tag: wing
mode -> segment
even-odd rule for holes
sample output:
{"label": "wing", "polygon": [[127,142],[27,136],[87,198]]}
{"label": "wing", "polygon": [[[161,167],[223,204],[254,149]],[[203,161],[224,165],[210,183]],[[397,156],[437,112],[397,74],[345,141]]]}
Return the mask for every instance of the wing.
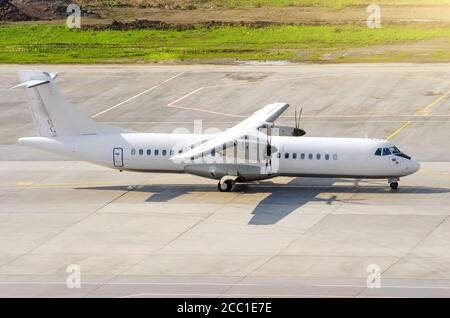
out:
{"label": "wing", "polygon": [[231,128],[214,136],[198,146],[185,152],[176,155],[171,158],[173,160],[180,160],[194,157],[195,159],[204,153],[208,153],[212,150],[223,146],[223,144],[232,142],[248,134],[252,133],[257,129],[263,126],[267,123],[272,123],[290,106],[285,103],[274,103],[268,105],[257,111],[249,117]]}

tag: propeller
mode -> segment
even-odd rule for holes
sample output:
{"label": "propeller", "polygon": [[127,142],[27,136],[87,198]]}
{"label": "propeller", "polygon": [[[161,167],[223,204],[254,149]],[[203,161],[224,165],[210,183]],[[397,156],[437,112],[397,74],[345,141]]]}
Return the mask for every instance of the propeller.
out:
{"label": "propeller", "polygon": [[301,108],[299,113],[297,117],[297,107],[295,110],[295,127],[292,132],[292,135],[296,137],[298,137],[302,136],[306,134],[305,130],[301,129],[300,126],[300,122],[303,108]]}
{"label": "propeller", "polygon": [[268,167],[272,168],[272,163],[271,159],[272,153],[272,141],[271,130],[270,125],[268,125],[266,126],[267,130],[266,137],[267,135],[266,148],[266,168]]}

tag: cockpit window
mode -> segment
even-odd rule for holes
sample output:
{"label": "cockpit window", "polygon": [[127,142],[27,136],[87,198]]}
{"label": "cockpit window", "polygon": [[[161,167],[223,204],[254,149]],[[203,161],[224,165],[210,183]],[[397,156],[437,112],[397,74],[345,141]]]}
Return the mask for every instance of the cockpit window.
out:
{"label": "cockpit window", "polygon": [[390,147],[389,150],[394,154],[399,154],[402,152],[396,147]]}
{"label": "cockpit window", "polygon": [[394,155],[401,157],[402,157],[406,159],[411,160],[411,157],[403,153],[399,153]]}
{"label": "cockpit window", "polygon": [[393,154],[393,155],[401,157],[406,159],[411,160],[411,157],[405,154],[396,147],[394,145],[393,147],[383,148],[378,148],[376,152],[375,151],[375,155],[379,155],[379,151],[382,152],[382,156],[385,156]]}
{"label": "cockpit window", "polygon": [[376,156],[381,156],[381,150],[383,149],[379,148],[378,148],[375,153]]}
{"label": "cockpit window", "polygon": [[392,152],[388,149],[390,148],[383,148],[383,156],[390,155],[391,153]]}

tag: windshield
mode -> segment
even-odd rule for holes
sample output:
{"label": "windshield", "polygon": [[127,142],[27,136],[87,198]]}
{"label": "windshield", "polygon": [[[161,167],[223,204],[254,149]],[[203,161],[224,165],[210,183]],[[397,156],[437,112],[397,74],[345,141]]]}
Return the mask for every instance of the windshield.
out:
{"label": "windshield", "polygon": [[395,147],[389,147],[389,150],[394,154],[400,154],[401,152],[398,148],[394,146]]}
{"label": "windshield", "polygon": [[378,148],[377,148],[374,154],[377,156],[387,156],[392,154],[409,160],[411,159],[411,157],[407,155],[397,148],[398,147],[392,146],[394,147]]}

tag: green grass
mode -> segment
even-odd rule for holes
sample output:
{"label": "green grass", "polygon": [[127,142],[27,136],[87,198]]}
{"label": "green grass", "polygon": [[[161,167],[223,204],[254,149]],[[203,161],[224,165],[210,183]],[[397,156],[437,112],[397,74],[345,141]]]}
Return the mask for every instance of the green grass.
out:
{"label": "green grass", "polygon": [[[348,48],[354,48],[384,44],[399,43],[437,38],[450,39],[450,28],[427,28],[411,26],[387,26],[380,29],[371,29],[361,26],[277,26],[262,28],[234,27],[221,27],[206,29],[201,27],[187,31],[165,30],[143,30],[121,31],[105,30],[101,31],[85,30],[70,30],[64,27],[47,25],[11,25],[0,27],[0,63],[120,63],[153,62],[172,60],[183,61],[194,60],[235,59],[271,60],[319,61],[322,54]],[[445,53],[436,52],[437,56],[446,56]],[[308,51],[307,58],[302,52]]]}

